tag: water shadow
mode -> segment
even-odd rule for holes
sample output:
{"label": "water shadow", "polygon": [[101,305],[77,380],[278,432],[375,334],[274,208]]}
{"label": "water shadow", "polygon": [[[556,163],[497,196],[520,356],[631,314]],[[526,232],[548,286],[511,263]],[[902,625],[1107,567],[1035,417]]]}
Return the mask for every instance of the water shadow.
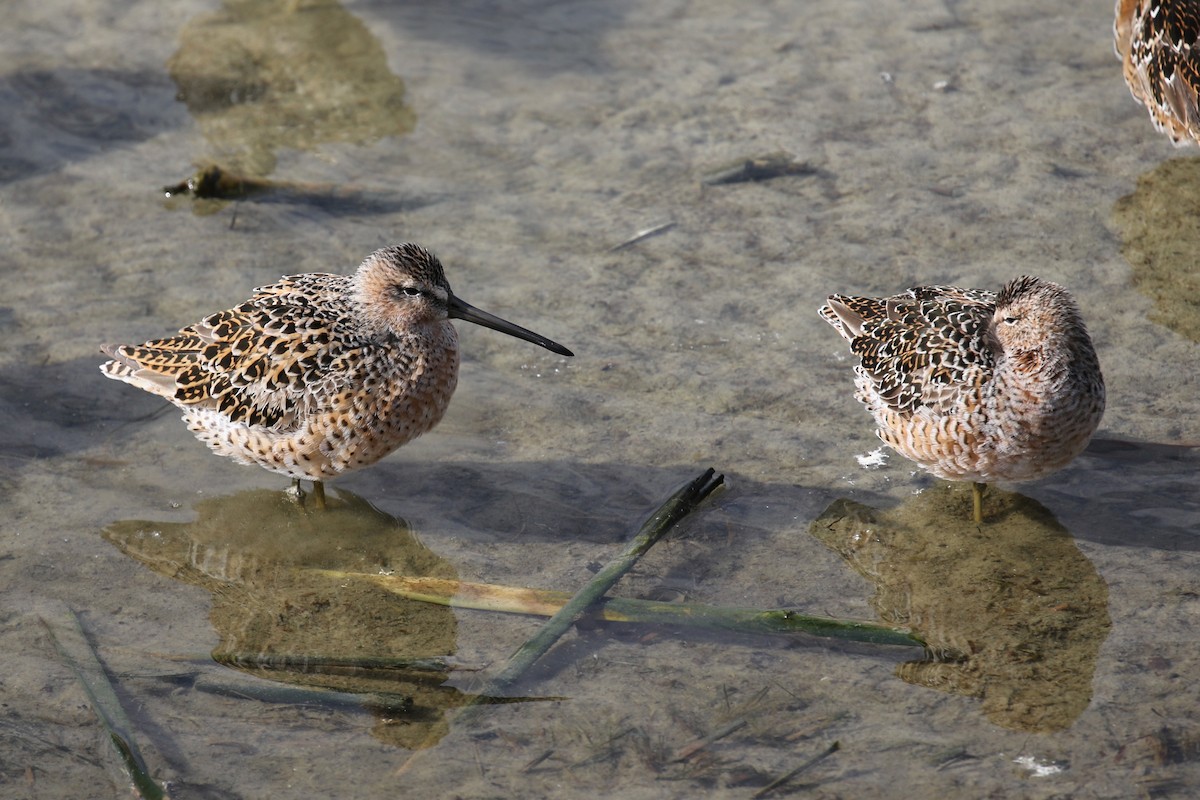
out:
{"label": "water shadow", "polygon": [[871,603],[883,621],[910,627],[930,645],[931,656],[899,665],[895,673],[907,683],[980,699],[984,715],[998,726],[1032,732],[1058,731],[1069,727],[1089,705],[1098,652],[1110,629],[1107,586],[1067,532],[1043,506],[1021,495],[989,490],[987,518],[981,526],[968,521],[969,490],[942,483],[896,508],[883,511],[847,500],[836,500],[811,526],[810,533],[842,556],[852,568],[876,587]]}
{"label": "water shadow", "polygon": [[1200,214],[1200,158],[1178,158],[1165,161],[1139,177],[1135,191],[1121,198],[1113,206],[1112,217],[1121,237],[1121,253],[1131,265],[1133,285],[1156,304],[1156,312],[1150,315],[1151,320],[1195,342],[1200,341],[1200,279],[1195,268],[1196,254],[1200,249],[1200,228],[1194,222]]}
{"label": "water shadow", "polygon": [[385,51],[364,24],[333,0],[314,0],[301,4],[283,0],[226,0],[217,11],[193,17],[180,30],[180,47],[166,64],[180,98],[205,135],[214,159],[238,172],[261,177],[274,172],[277,151],[284,148],[308,151],[327,141],[363,144],[410,132],[416,124],[416,114],[405,102],[405,82],[389,70]]}
{"label": "water shadow", "polygon": [[[328,574],[332,571],[375,573],[382,570],[401,575],[455,579],[455,570],[423,545],[407,523],[377,510],[363,499],[344,491],[331,498],[326,512],[308,512],[276,490],[249,490],[196,503],[197,518],[192,522],[118,521],[105,528],[103,537],[123,552],[159,574],[208,590],[212,595],[211,623],[221,639],[212,656],[216,661],[269,680],[360,695],[364,706],[378,712],[372,734],[387,743],[410,748],[435,741],[446,732],[445,711],[464,703],[464,695],[445,684],[451,669],[437,667],[455,653],[457,623],[450,608],[401,598],[368,583]],[[320,705],[322,694],[312,693],[306,702]],[[297,703],[297,697],[287,693],[279,702]]]}
{"label": "water shadow", "polygon": [[0,183],[12,182],[60,169],[64,165],[145,140],[177,127],[182,118],[173,110],[171,82],[162,72],[59,68],[19,70],[0,77],[0,105],[5,111],[0,117]]}

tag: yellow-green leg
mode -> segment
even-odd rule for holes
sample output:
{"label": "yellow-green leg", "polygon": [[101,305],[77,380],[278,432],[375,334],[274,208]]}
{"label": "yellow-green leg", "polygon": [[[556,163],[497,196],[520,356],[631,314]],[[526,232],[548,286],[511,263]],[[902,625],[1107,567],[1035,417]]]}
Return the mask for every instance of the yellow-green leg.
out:
{"label": "yellow-green leg", "polygon": [[[326,499],[324,483],[321,481],[314,480],[313,484],[312,497],[314,508],[320,511],[326,510]],[[305,507],[306,494],[301,487],[299,478],[293,478],[292,485],[286,492],[290,499],[302,508]]]}
{"label": "yellow-green leg", "polygon": [[987,485],[986,483],[972,482],[973,500],[973,504],[974,522],[978,524],[983,522],[982,511],[982,495]]}

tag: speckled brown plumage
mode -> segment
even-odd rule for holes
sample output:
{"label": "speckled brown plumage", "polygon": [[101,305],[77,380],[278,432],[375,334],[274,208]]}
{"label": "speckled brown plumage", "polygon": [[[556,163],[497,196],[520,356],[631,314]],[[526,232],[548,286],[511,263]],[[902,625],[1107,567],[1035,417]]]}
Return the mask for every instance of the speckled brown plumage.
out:
{"label": "speckled brown plumage", "polygon": [[373,463],[434,426],[442,418],[456,385],[459,362],[458,339],[450,318],[466,319],[530,341],[565,356],[572,353],[556,343],[478,310],[453,295],[438,259],[418,245],[408,244],[375,251],[352,276],[316,273],[291,276],[259,289],[243,304],[211,315],[173,336],[137,344],[104,347],[112,359],[100,367],[105,375],[161,396],[179,407],[190,430],[218,454],[298,479],[324,480]]}
{"label": "speckled brown plumage", "polygon": [[1117,0],[1114,25],[1115,49],[1123,64],[1124,77],[1133,96],[1147,107],[1155,127],[1170,136],[1176,144],[1183,145],[1200,139],[1200,112],[1197,95],[1200,90],[1200,55],[1194,49],[1200,34],[1200,0]]}
{"label": "speckled brown plumage", "polygon": [[1061,286],[1035,278],[1023,276],[1008,283],[999,293],[942,286],[918,287],[893,297],[877,298],[832,295],[819,313],[847,340],[860,363],[855,367],[857,398],[873,413],[881,440],[931,473],[946,479],[980,483],[1035,479],[1062,468],[1083,450],[1101,420],[1106,394],[1098,360],[1075,301]]}

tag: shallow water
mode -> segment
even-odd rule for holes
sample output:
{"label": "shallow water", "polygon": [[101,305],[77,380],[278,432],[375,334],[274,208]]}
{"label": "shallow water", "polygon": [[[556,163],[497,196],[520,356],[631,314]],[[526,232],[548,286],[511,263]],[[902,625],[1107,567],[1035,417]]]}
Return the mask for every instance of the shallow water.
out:
{"label": "shallow water", "polygon": [[[495,796],[744,797],[838,742],[839,749],[793,780],[814,796],[1189,797],[1200,782],[1197,684],[1200,575],[1197,347],[1126,259],[1117,209],[1141,208],[1138,252],[1170,252],[1176,230],[1143,225],[1157,207],[1128,197],[1167,160],[1197,158],[1171,146],[1129,96],[1112,52],[1110,4],[848,2],[833,4],[618,3],[336,4],[67,3],[10,2],[0,32],[0,266],[7,278],[0,306],[0,568],[1,650],[0,786],[12,797],[125,796],[124,781],[82,690],[38,623],[75,611],[114,680],[152,773],[180,797]],[[100,376],[98,346],[164,335],[287,273],[350,270],[374,247],[407,239],[440,255],[458,295],[574,348],[572,361],[486,330],[460,326],[465,361],[458,391],[441,427],[378,465],[337,482],[397,521],[363,532],[262,536],[281,511],[246,490],[282,490],[281,478],[209,455],[162,402]],[[877,449],[868,414],[853,401],[848,352],[814,310],[830,291],[886,293],[923,282],[995,288],[1022,272],[1057,280],[1076,292],[1106,371],[1109,411],[1090,450],[1062,473],[990,495],[995,519],[980,531],[941,521],[970,502],[896,458],[866,469],[856,459]],[[917,623],[961,660],[930,667],[916,650],[646,628],[578,630],[519,687],[531,701],[494,707],[468,727],[453,722],[481,670],[499,664],[537,628],[536,620],[470,611],[430,613],[436,633],[402,654],[408,607],[374,592],[296,582],[298,566],[377,571],[413,557],[434,573],[490,583],[575,590],[674,488],[712,464],[730,485],[646,557],[615,594]],[[318,705],[261,694],[284,675],[235,671],[208,656],[255,633],[249,648],[329,645],[341,655],[454,656],[445,675],[397,684],[413,709]],[[164,198],[161,190],[214,158],[284,187],[237,203]],[[811,168],[767,181],[704,185],[724,164],[784,150]],[[819,537],[812,524],[840,497],[878,509],[874,539]],[[208,29],[220,9],[226,18],[269,10],[282,47],[251,31],[227,39]],[[692,758],[672,761],[680,747],[741,719],[748,723]],[[230,512],[246,525],[191,523]],[[670,223],[660,234],[617,248],[640,231]],[[179,66],[205,73],[185,92]],[[1047,525],[1040,539],[1013,514]],[[163,549],[130,544],[139,531]]]}

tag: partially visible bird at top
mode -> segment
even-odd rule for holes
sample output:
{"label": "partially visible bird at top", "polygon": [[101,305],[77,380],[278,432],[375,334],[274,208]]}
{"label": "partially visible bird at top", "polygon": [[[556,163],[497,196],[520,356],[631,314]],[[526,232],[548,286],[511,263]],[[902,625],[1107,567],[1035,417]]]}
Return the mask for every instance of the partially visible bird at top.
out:
{"label": "partially visible bird at top", "polygon": [[1117,0],[1114,25],[1115,49],[1123,64],[1124,78],[1134,98],[1145,105],[1156,128],[1169,136],[1175,144],[1180,146],[1200,141],[1200,106],[1197,101],[1200,90],[1200,53],[1195,49],[1200,35],[1200,0]]}
{"label": "partially visible bird at top", "polygon": [[833,294],[818,312],[844,337],[857,357],[855,397],[873,414],[879,438],[896,451],[942,479],[973,482],[974,520],[982,523],[982,490],[987,482],[1032,480],[1061,469],[1083,451],[1101,419],[1105,404],[1105,389],[1099,362],[1075,300],[1062,286],[1027,275],[1010,281],[998,292],[942,286],[917,287],[887,299]]}
{"label": "partially visible bird at top", "polygon": [[412,243],[380,249],[369,255],[353,275],[310,273],[285,277],[275,284],[256,289],[252,297],[234,308],[211,315],[171,336],[137,345],[107,345],[102,350],[113,359],[100,366],[103,373],[168,400],[181,409],[188,428],[217,454],[291,477],[298,495],[300,478],[312,480],[315,504],[324,507],[324,481],[372,464],[439,423],[456,387],[460,360],[457,333],[450,319],[462,319],[532,342],[565,357],[573,352],[547,338],[473,307],[453,294],[436,256]]}

